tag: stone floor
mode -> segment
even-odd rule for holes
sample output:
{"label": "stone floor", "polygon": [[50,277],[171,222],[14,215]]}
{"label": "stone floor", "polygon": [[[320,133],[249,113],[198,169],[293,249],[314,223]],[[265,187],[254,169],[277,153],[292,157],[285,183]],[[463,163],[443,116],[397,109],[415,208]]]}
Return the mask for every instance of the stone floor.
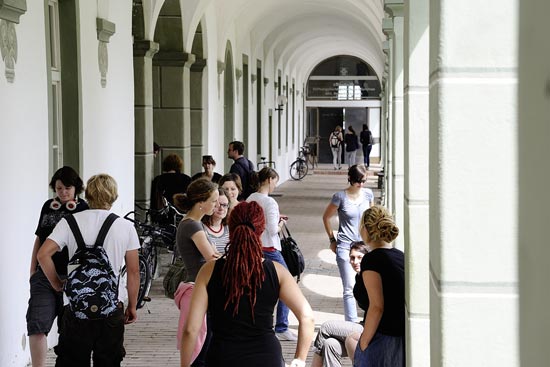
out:
{"label": "stone floor", "polygon": [[[334,192],[343,189],[347,186],[346,170],[334,171],[330,165],[321,165],[300,181],[288,181],[279,186],[274,194],[280,206],[281,213],[288,215],[289,220],[287,224],[292,235],[300,246],[306,260],[306,268],[299,285],[315,312],[316,330],[325,321],[331,319],[343,319],[342,289],[334,255],[328,248],[328,243],[322,222],[322,214]],[[139,311],[139,318],[136,323],[128,326],[125,335],[125,344],[127,355],[122,365],[130,367],[144,367],[161,366],[166,367],[179,366],[179,354],[176,348],[176,333],[179,314],[173,300],[164,297],[162,286],[162,276],[154,281],[150,296],[153,300]],[[294,358],[295,342],[281,342],[285,359],[289,363]],[[367,186],[373,189],[376,197],[380,199],[380,192],[376,189],[377,179],[376,172],[378,167],[371,167]],[[297,330],[297,321],[291,312],[289,319],[290,328]],[[55,354],[50,350],[47,366],[55,366]],[[168,255],[161,257],[164,264],[168,263]],[[308,354],[307,366],[311,363],[312,352]],[[343,366],[351,366],[350,360],[346,358]],[[338,228],[335,222],[333,228]]]}

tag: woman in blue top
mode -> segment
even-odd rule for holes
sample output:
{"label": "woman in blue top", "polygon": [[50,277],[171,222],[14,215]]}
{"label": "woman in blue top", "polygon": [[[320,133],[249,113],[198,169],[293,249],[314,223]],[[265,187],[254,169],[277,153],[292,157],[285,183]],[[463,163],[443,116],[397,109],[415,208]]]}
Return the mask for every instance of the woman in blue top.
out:
{"label": "woman in blue top", "polygon": [[[330,248],[335,253],[339,272],[342,280],[345,320],[354,322],[358,321],[356,303],[353,294],[353,287],[355,283],[355,272],[351,266],[349,258],[350,246],[352,242],[361,240],[359,229],[360,218],[363,212],[373,204],[374,196],[373,191],[363,186],[367,178],[367,168],[363,165],[354,165],[348,169],[348,178],[349,186],[345,190],[339,191],[334,194],[323,215],[323,221],[326,232],[329,238]],[[331,218],[338,213],[339,223],[339,228],[335,238],[331,224]]]}

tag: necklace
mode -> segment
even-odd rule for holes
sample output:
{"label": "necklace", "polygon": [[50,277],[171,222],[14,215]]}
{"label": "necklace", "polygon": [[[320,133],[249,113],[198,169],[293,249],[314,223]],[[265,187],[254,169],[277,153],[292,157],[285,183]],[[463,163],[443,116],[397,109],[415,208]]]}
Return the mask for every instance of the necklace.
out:
{"label": "necklace", "polygon": [[207,224],[205,224],[208,229],[212,232],[216,234],[220,233],[223,229],[223,225],[221,223],[220,226],[219,230],[215,230]]}

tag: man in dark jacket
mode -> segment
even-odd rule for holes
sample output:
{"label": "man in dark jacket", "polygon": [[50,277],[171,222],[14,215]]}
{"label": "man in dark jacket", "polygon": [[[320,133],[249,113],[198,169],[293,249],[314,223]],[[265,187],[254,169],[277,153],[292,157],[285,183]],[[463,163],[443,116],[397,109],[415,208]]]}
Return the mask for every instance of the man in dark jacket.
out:
{"label": "man in dark jacket", "polygon": [[250,174],[254,172],[254,164],[243,155],[245,147],[243,142],[238,141],[234,141],[229,143],[228,150],[228,158],[235,160],[230,168],[229,172],[237,174],[241,178],[241,182],[243,191],[239,197],[239,200],[245,200],[254,190],[250,181]]}

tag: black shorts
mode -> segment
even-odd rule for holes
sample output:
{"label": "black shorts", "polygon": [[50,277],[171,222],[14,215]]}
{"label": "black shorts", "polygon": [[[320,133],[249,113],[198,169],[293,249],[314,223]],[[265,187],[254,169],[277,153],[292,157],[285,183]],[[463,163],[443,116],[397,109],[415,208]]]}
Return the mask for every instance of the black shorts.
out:
{"label": "black shorts", "polygon": [[125,350],[123,346],[124,326],[125,317],[122,303],[119,307],[112,316],[104,319],[92,320],[84,320],[76,318],[71,310],[66,305],[60,324],[59,333],[60,333],[58,345],[53,349],[57,355],[56,367],[79,367],[90,366],[90,359],[92,356],[93,366],[110,367],[119,367],[125,354]]}
{"label": "black shorts", "polygon": [[60,316],[63,311],[63,293],[55,291],[52,287],[49,281],[41,269],[38,269],[30,278],[30,298],[28,304],[28,308],[26,316],[28,335],[41,334],[48,334],[56,317]]}

